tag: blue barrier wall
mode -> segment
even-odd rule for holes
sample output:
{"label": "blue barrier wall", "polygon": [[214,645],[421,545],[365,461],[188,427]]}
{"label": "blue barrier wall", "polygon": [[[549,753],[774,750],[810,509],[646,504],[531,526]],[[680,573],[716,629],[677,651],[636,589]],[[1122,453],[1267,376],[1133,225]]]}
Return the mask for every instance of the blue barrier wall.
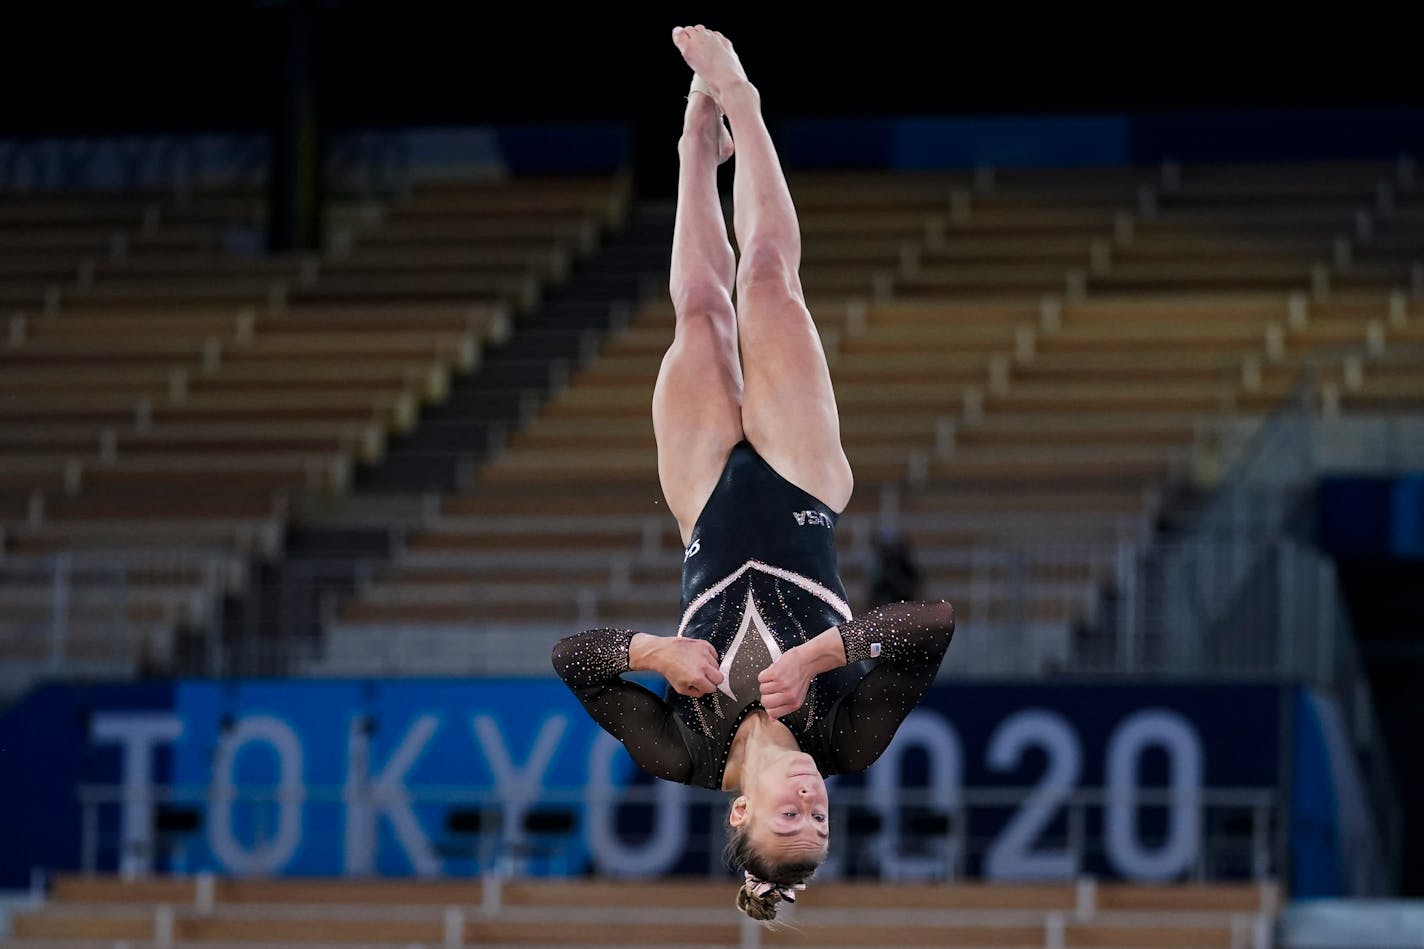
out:
{"label": "blue barrier wall", "polygon": [[1344,558],[1373,558],[1424,561],[1424,472],[1395,476],[1336,476],[1321,479],[1317,494],[1317,527],[1322,545],[1332,556]]}
{"label": "blue barrier wall", "polygon": [[[183,682],[167,686],[50,686],[34,692],[1,720],[0,885],[23,885],[32,866],[63,870],[81,865],[79,785],[125,789],[130,800],[97,808],[100,868],[113,870],[129,859],[139,869],[154,844],[155,789],[177,787],[181,806],[197,811],[198,828],[170,868],[246,874],[335,875],[460,875],[475,872],[475,862],[450,853],[446,821],[461,798],[497,790],[512,826],[527,808],[564,794],[579,802],[574,848],[535,872],[646,874],[707,871],[706,854],[693,841],[709,819],[690,817],[689,802],[721,797],[638,775],[618,743],[599,731],[557,680]],[[937,685],[902,728],[893,745],[867,774],[835,777],[832,793],[867,785],[893,825],[896,799],[917,788],[946,813],[968,796],[1013,790],[1001,806],[971,808],[966,834],[984,843],[963,867],[969,875],[995,879],[1059,877],[1085,872],[1108,878],[1176,879],[1196,865],[1202,795],[1226,789],[1265,789],[1285,801],[1290,778],[1284,765],[1288,691],[1274,685],[976,684]],[[1084,812],[1082,861],[1065,845],[1067,795],[1086,790],[1102,792]],[[590,805],[635,785],[656,785],[657,802],[622,807]],[[879,852],[882,869],[897,860],[899,842]],[[1143,796],[1155,793],[1163,800],[1143,807]]]}

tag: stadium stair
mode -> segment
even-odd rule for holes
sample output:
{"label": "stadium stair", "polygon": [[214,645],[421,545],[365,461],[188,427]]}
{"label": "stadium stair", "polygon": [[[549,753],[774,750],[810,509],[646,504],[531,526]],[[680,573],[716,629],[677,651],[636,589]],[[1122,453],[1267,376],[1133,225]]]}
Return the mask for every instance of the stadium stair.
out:
{"label": "stadium stair", "polygon": [[[607,236],[597,251],[531,310],[515,320],[507,340],[487,349],[479,366],[450,379],[448,398],[425,408],[410,431],[389,439],[383,458],[355,470],[350,495],[299,510],[288,527],[283,554],[264,565],[243,596],[230,601],[224,613],[224,639],[233,671],[262,674],[287,671],[290,658],[318,655],[322,628],[334,606],[399,547],[406,532],[440,505],[440,497],[467,486],[476,467],[500,451],[506,440],[578,367],[592,357],[608,331],[626,322],[631,307],[654,290],[649,281],[664,277],[674,208],[661,204],[641,204],[621,228]],[[278,646],[262,633],[270,630],[284,641]]]}

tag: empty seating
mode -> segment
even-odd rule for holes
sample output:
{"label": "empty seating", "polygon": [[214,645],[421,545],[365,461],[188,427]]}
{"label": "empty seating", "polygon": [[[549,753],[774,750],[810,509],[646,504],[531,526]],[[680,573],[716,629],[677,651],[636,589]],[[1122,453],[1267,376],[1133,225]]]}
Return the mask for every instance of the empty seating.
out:
{"label": "empty seating", "polygon": [[[1031,627],[1051,645],[1034,655],[1064,662],[1068,628],[1091,611],[1095,591],[1111,574],[1115,545],[1141,537],[1170,483],[1200,481],[1216,470],[1213,423],[1224,416],[1263,416],[1313,367],[1353,405],[1370,399],[1367,381],[1409,377],[1405,370],[1352,370],[1321,347],[1408,340],[1409,244],[1414,198],[1391,164],[1337,163],[1308,166],[1177,167],[889,176],[845,173],[791,176],[803,230],[802,278],[835,381],[844,443],[857,474],[857,492],[842,523],[842,566],[854,600],[861,600],[875,524],[890,511],[927,567],[925,594],[959,603],[961,641]],[[648,301],[478,474],[476,486],[446,502],[445,517],[413,536],[401,555],[343,608],[324,669],[357,671],[377,629],[396,625],[440,643],[440,629],[547,632],[595,620],[664,627],[674,610],[679,542],[657,485],[649,405],[660,359],[671,337],[671,306]],[[479,638],[449,635],[421,669],[483,668]],[[545,669],[544,638],[529,635],[524,670]],[[542,516],[548,526],[525,528],[518,519]],[[951,667],[976,647],[951,650]],[[343,649],[348,634],[365,645]]]}
{"label": "empty seating", "polygon": [[[0,367],[0,563],[48,565],[49,577],[4,583],[28,612],[11,624],[13,636],[34,639],[18,652],[44,653],[63,630],[62,650],[77,656],[92,647],[122,654],[122,643],[99,628],[107,593],[89,589],[90,572],[64,573],[73,590],[61,615],[44,597],[69,556],[96,558],[122,577],[128,560],[171,563],[278,555],[294,497],[345,492],[355,463],[380,458],[388,437],[412,426],[422,406],[445,398],[452,374],[475,368],[486,345],[507,335],[511,323],[626,207],[626,181],[591,179],[422,187],[381,215],[354,214],[331,254],[260,258],[225,252],[250,240],[261,225],[262,195],[242,192],[22,199],[0,215]],[[134,629],[200,627],[241,575],[216,569],[185,590],[138,589],[112,614]],[[464,228],[473,244],[436,244],[446,255],[426,251],[450,229]]]}
{"label": "empty seating", "polygon": [[791,925],[744,935],[731,901],[732,882],[618,882],[584,881],[512,882],[489,894],[477,881],[216,880],[205,897],[191,880],[122,881],[70,878],[57,881],[51,902],[16,915],[12,934],[18,947],[64,940],[152,940],[161,928],[178,944],[213,945],[222,943],[406,945],[410,944],[671,945],[745,946],[748,936],[761,946],[870,946],[899,945],[1039,947],[1056,944],[1092,949],[1124,946],[1237,949],[1261,943],[1279,908],[1274,884],[1163,885],[1089,884],[866,884],[824,882],[813,885],[790,913]]}

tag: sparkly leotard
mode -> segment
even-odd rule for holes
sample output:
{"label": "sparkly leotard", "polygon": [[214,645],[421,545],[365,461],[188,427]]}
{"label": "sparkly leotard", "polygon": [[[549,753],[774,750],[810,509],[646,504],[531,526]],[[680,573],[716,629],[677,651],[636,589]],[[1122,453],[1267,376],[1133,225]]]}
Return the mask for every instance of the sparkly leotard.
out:
{"label": "sparkly leotard", "polygon": [[596,628],[562,640],[554,647],[553,666],[600,725],[623,742],[636,763],[656,776],[687,784],[721,788],[728,753],[741,721],[760,705],[757,675],[783,653],[832,627],[839,627],[849,664],[814,678],[801,709],[780,718],[824,774],[860,770],[873,763],[934,678],[953,632],[952,609],[945,603],[899,603],[853,620],[837,570],[835,531],[838,515],[810,494],[784,480],[745,440],[733,448],[718,483],[698,519],[684,557],[681,617],[677,635],[704,639],[715,647],[724,680],[716,691],[696,699],[667,690],[666,701],[620,676],[628,670],[628,646],[634,631]]}

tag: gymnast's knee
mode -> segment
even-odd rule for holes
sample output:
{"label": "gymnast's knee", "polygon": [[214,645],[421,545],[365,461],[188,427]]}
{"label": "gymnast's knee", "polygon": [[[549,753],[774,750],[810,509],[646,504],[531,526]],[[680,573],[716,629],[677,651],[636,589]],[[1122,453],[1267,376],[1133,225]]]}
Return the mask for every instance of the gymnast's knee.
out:
{"label": "gymnast's knee", "polygon": [[800,300],[801,292],[796,260],[786,247],[777,242],[758,241],[750,244],[741,257],[737,274],[739,298],[745,303],[755,300],[761,306],[771,306]]}
{"label": "gymnast's knee", "polygon": [[674,284],[670,289],[675,314],[679,323],[702,318],[713,322],[734,321],[734,310],[728,288],[715,281],[703,280],[693,280]]}

